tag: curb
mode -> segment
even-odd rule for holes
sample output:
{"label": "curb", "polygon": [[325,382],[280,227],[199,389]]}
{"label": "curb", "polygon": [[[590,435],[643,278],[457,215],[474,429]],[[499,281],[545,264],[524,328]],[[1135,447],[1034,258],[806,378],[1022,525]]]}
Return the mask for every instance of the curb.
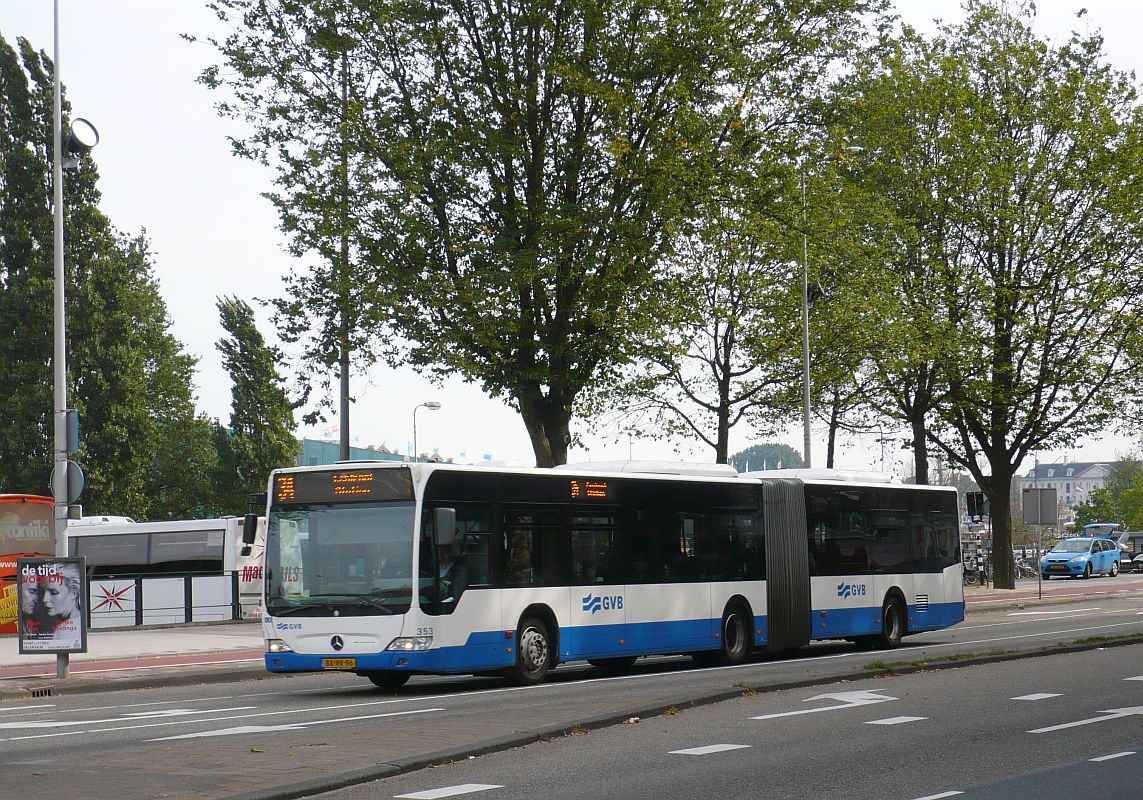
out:
{"label": "curb", "polygon": [[144,662],[131,670],[138,673],[122,677],[91,673],[71,676],[65,679],[40,677],[0,679],[0,702],[5,701],[124,690],[132,690],[232,682],[238,680],[260,680],[290,676],[269,673],[262,662],[248,664],[236,664],[169,666],[147,668]]}

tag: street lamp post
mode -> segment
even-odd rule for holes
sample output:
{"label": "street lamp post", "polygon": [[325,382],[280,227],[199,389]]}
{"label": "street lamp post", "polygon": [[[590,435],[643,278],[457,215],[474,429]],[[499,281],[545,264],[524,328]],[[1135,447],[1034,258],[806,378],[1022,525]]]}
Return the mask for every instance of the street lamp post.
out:
{"label": "street lamp post", "polygon": [[[74,119],[66,141],[63,133],[60,49],[59,0],[53,0],[53,121],[52,133],[53,171],[53,222],[54,274],[53,319],[54,325],[53,348],[53,485],[55,536],[55,555],[63,558],[68,556],[67,525],[70,504],[76,500],[68,454],[79,442],[69,443],[66,377],[65,296],[63,187],[64,167],[76,168],[78,159],[98,143],[100,135],[87,120]],[[69,669],[69,653],[57,653],[57,678],[67,678]]]}
{"label": "street lamp post", "polygon": [[806,173],[804,163],[801,170],[802,208],[803,213],[802,228],[803,239],[802,300],[803,376],[803,416],[804,438],[804,459],[806,468],[812,468],[811,439],[811,405],[810,360],[809,299],[808,262],[808,242],[806,226],[807,221],[806,206]]}
{"label": "street lamp post", "polygon": [[413,414],[413,460],[418,460],[417,442],[416,413],[419,408],[424,407],[433,410],[439,410],[442,404],[438,401],[427,401],[415,406]]}

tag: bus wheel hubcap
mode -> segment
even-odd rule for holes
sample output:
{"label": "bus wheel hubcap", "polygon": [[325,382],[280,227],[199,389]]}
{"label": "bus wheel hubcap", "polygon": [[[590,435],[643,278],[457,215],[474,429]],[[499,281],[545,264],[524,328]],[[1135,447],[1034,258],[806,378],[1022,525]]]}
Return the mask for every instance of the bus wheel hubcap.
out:
{"label": "bus wheel hubcap", "polygon": [[529,628],[521,634],[521,645],[522,653],[525,662],[530,669],[540,668],[547,661],[547,644],[545,638],[533,628]]}

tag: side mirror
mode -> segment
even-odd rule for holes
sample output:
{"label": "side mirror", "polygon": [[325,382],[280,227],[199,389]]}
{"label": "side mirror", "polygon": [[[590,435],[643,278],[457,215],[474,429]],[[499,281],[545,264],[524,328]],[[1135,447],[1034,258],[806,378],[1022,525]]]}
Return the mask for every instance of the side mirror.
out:
{"label": "side mirror", "polygon": [[243,519],[242,541],[243,545],[241,555],[246,556],[250,555],[252,551],[252,546],[256,539],[258,520],[258,514],[246,514]]}
{"label": "side mirror", "polygon": [[463,542],[463,536],[459,539],[455,536],[456,525],[456,510],[452,508],[438,507],[433,510],[433,529],[434,543],[438,546],[454,545],[458,541]]}

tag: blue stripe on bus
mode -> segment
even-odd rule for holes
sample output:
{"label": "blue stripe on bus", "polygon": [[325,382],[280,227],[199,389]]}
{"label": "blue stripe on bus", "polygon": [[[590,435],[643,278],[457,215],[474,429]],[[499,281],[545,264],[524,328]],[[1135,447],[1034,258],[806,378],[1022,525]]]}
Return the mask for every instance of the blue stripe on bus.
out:
{"label": "blue stripe on bus", "polygon": [[[503,631],[474,632],[464,645],[436,648],[422,652],[387,652],[348,655],[334,652],[316,655],[290,653],[265,653],[265,665],[269,672],[322,671],[324,658],[356,658],[356,671],[391,670],[458,674],[511,667],[515,662],[514,642],[505,640]],[[720,619],[708,619],[563,628],[560,633],[561,659],[566,661],[619,656],[680,653],[717,649]],[[859,608],[818,610],[814,610],[812,639],[828,639],[877,634],[881,631],[880,606]],[[916,607],[910,607],[908,633],[946,628],[965,619],[963,603],[931,604],[926,612],[917,612]],[[768,640],[768,617],[754,616],[755,646],[764,646]]]}
{"label": "blue stripe on bus", "polygon": [[[813,610],[813,629],[811,635],[812,639],[825,639],[878,634],[881,630],[881,606],[868,606],[867,607],[817,610]],[[930,604],[927,612],[918,612],[915,606],[909,607],[908,633],[944,628],[964,620],[964,605],[958,602]]]}

